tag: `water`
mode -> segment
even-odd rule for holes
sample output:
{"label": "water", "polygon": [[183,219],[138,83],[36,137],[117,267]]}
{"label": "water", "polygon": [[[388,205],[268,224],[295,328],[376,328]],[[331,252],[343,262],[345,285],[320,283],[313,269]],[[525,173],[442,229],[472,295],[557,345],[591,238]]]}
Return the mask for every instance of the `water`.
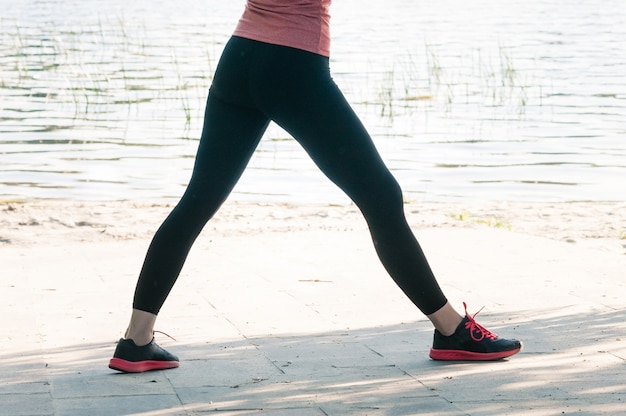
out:
{"label": "water", "polygon": [[[621,0],[568,2],[564,0],[497,1],[493,0],[424,2],[417,0],[334,0],[332,66],[335,79],[368,128],[387,163],[411,200],[624,201],[626,192],[626,11]],[[180,197],[190,174],[201,128],[205,98],[218,57],[243,8],[244,1],[69,1],[49,0],[12,2],[0,0],[0,199],[51,198],[92,199],[159,199]],[[294,202],[346,202],[345,197],[319,173],[296,143],[277,127],[272,125],[231,197],[242,200]]]}

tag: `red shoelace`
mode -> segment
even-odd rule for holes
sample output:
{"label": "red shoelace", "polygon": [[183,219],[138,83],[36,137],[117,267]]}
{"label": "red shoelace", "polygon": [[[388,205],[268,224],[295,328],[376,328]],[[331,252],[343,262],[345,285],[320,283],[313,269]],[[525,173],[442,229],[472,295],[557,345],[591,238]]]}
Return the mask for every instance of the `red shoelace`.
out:
{"label": "red shoelace", "polygon": [[486,338],[493,340],[497,337],[497,335],[478,324],[474,319],[476,315],[481,312],[484,307],[479,310],[472,316],[470,316],[467,310],[467,306],[465,302],[463,303],[465,310],[466,316],[468,320],[465,324],[465,328],[468,329],[473,340],[479,342]]}
{"label": "red shoelace", "polygon": [[174,341],[178,341],[175,338],[166,333],[162,331],[156,330],[155,331],[154,329],[153,334],[156,333],[158,333],[162,334],[166,336]]}

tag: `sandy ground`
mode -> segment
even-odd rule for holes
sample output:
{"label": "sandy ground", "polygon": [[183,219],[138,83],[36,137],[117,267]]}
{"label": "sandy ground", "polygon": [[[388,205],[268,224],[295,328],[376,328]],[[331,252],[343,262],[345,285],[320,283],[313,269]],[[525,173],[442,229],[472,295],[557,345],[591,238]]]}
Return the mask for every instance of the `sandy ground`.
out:
{"label": "sandy ground", "polygon": [[[417,233],[421,229],[439,227],[470,228],[497,228],[600,249],[616,253],[626,254],[626,203],[606,202],[525,203],[521,202],[486,202],[476,203],[406,203],[408,221]],[[124,201],[104,202],[89,202],[42,200],[23,202],[0,202],[0,246],[40,245],[44,239],[47,244],[74,242],[93,242],[150,238],[156,229],[172,208],[174,204],[165,202],[146,203]],[[204,234],[232,235],[315,230],[348,230],[365,228],[365,223],[355,206],[270,204],[227,202],[205,229]]]}

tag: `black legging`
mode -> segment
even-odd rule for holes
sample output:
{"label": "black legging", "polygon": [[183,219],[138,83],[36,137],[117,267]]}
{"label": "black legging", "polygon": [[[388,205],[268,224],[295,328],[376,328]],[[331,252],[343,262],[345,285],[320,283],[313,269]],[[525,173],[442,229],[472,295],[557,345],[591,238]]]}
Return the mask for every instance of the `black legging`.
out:
{"label": "black legging", "polygon": [[355,202],[366,219],[379,257],[392,278],[421,311],[428,315],[442,307],[446,301],[421,249],[405,219],[401,189],[382,161],[369,135],[331,78],[328,58],[301,50],[233,37],[226,46],[217,69],[208,97],[202,134],[190,183],[180,201],[157,231],[149,249],[137,284],[133,308],[157,314],[178,277],[191,246],[208,220],[214,215],[236,184],[271,120],[288,132],[301,144],[319,168]]}

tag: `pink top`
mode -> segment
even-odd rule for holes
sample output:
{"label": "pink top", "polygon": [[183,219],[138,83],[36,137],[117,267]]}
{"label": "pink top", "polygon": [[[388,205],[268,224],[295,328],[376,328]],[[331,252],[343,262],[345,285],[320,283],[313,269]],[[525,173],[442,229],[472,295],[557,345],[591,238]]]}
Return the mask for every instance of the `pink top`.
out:
{"label": "pink top", "polygon": [[330,55],[330,32],[329,27],[330,19],[329,8],[332,0],[248,0],[243,14],[235,30],[234,35],[263,42],[296,48],[326,56]]}

